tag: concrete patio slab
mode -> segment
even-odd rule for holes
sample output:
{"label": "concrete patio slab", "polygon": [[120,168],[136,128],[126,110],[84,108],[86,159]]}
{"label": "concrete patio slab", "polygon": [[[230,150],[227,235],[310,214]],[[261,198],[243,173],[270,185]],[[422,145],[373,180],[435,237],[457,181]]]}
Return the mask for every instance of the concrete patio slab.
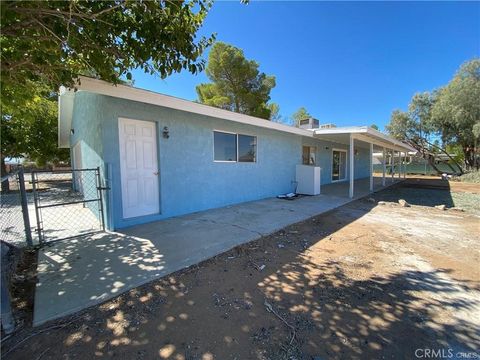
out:
{"label": "concrete patio slab", "polygon": [[129,228],[121,232],[101,233],[53,243],[39,251],[38,264],[38,280],[35,297],[34,316],[34,326],[78,311],[118,295],[128,290],[181,269],[203,261],[237,246],[274,232],[284,227],[336,208],[351,201],[347,196],[318,195],[320,196],[303,197],[290,201],[273,198],[210,210]]}

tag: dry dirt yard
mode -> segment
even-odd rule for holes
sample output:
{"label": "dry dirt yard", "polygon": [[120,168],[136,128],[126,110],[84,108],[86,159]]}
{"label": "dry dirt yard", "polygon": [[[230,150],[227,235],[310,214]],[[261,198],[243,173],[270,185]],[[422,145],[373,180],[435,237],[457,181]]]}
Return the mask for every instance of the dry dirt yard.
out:
{"label": "dry dirt yard", "polygon": [[[476,212],[465,212],[421,206],[402,207],[393,203],[382,205],[365,199],[356,201],[331,212],[288,227],[277,233],[237,248],[203,263],[131,291],[101,305],[93,307],[77,315],[33,329],[26,329],[2,343],[4,359],[100,359],[105,358],[128,359],[356,359],[412,359],[425,354],[426,349],[449,351],[456,355],[480,356],[480,218]],[[402,189],[391,189],[375,195],[376,200],[387,198],[393,200]],[[462,195],[470,200],[478,195],[466,192]]]}

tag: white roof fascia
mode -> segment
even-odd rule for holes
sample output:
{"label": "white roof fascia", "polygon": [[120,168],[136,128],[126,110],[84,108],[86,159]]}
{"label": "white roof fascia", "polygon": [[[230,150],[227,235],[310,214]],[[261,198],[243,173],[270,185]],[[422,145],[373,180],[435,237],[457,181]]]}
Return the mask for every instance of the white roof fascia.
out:
{"label": "white roof fascia", "polygon": [[140,102],[169,108],[217,118],[274,130],[290,133],[302,136],[313,137],[313,132],[263,119],[218,108],[154,92],[142,89],[119,84],[115,85],[104,81],[85,77],[80,77],[80,84],[76,87],[79,90]]}
{"label": "white roof fascia", "polygon": [[413,151],[417,151],[409,145],[397,140],[390,137],[384,134],[379,131],[366,126],[359,126],[357,127],[342,127],[327,129],[321,129],[315,130],[315,134],[317,137],[321,137],[325,139],[330,135],[350,134],[357,135],[356,138],[359,140],[369,142],[399,151],[402,150]]}
{"label": "white roof fascia", "polygon": [[70,148],[70,134],[72,121],[74,100],[74,92],[67,90],[62,86],[59,91],[58,102],[58,148]]}

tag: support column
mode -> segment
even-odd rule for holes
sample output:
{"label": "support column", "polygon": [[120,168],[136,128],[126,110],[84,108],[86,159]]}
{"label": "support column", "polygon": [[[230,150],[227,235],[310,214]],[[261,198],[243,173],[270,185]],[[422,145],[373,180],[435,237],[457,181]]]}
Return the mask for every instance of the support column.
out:
{"label": "support column", "polygon": [[370,143],[370,192],[373,192],[374,187],[373,168],[373,145],[374,144]]}
{"label": "support column", "polygon": [[398,166],[399,164],[398,169],[398,179],[401,179],[401,172],[402,164],[401,157],[401,153],[399,150],[398,155],[399,155],[398,158],[399,162]]}
{"label": "support column", "polygon": [[349,173],[350,177],[349,182],[349,197],[353,199],[354,193],[354,139],[352,135],[353,134],[350,134],[349,145],[349,166],[350,170]]}
{"label": "support column", "polygon": [[392,148],[391,155],[390,163],[391,173],[391,181],[393,184],[394,180],[394,154],[395,156],[394,151]]}
{"label": "support column", "polygon": [[403,153],[405,154],[404,159],[404,174],[403,172],[404,179],[406,179],[407,167],[407,160],[408,152]]}
{"label": "support column", "polygon": [[386,168],[386,150],[387,149],[383,148],[383,154],[382,152],[383,160],[383,165],[382,182],[382,186],[385,186],[385,182]]}

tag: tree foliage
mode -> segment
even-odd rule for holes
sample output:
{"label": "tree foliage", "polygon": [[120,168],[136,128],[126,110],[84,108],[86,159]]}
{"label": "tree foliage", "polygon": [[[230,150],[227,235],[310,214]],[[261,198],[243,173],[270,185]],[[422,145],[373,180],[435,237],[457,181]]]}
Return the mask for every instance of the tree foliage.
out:
{"label": "tree foliage", "polygon": [[222,42],[218,42],[211,48],[206,69],[206,73],[211,83],[204,83],[197,86],[196,89],[199,101],[205,104],[249,115],[260,117],[266,119],[270,119],[271,109],[268,104],[270,97],[270,91],[275,85],[275,77],[266,75],[265,73],[259,71],[259,65],[256,61],[246,59],[242,50],[231,45]]}
{"label": "tree foliage", "polygon": [[204,61],[198,59],[205,48],[213,42],[213,37],[196,39],[195,34],[202,24],[211,4],[209,0],[195,0],[187,2],[172,1],[3,1],[1,8],[1,37],[2,59],[1,78],[2,90],[32,84],[26,80],[40,81],[56,90],[61,84],[71,86],[79,74],[86,71],[96,74],[99,78],[115,83],[123,76],[131,78],[129,71],[133,68],[140,68],[151,74],[158,74],[163,78],[182,69],[195,73],[204,68]]}
{"label": "tree foliage", "polygon": [[280,114],[280,108],[278,104],[273,102],[268,104],[267,105],[267,106],[270,111],[270,120],[278,122],[282,120],[282,116]]}
{"label": "tree foliage", "polygon": [[311,117],[310,113],[307,111],[305,107],[300,107],[292,116],[295,126],[299,127],[300,121]]}
{"label": "tree foliage", "polygon": [[480,123],[480,59],[474,59],[463,64],[450,82],[438,91],[432,110],[432,125],[441,135],[444,144],[457,143],[463,147],[465,156],[465,160],[470,166],[474,166],[475,162],[475,157],[474,157],[476,145],[479,138],[476,134]]}
{"label": "tree foliage", "polygon": [[202,52],[214,42],[214,36],[196,38],[196,32],[201,26],[211,6],[211,0],[173,1],[106,1],[81,0],[77,1],[1,1],[1,71],[2,143],[1,152],[2,164],[5,157],[25,155],[39,162],[56,161],[62,152],[55,149],[57,127],[55,98],[53,93],[61,85],[74,86],[78,75],[85,74],[115,83],[121,82],[124,77],[131,81],[130,69],[139,68],[150,74],[157,74],[163,78],[174,72],[185,70],[196,73],[204,69],[206,63],[201,58]]}
{"label": "tree foliage", "polygon": [[2,108],[2,114],[0,126],[1,134],[2,138],[0,150],[3,162],[5,157],[26,157],[31,160],[35,161],[39,166],[43,166],[49,161],[57,162],[69,160],[69,149],[59,149],[57,146],[57,95],[49,90],[46,86],[41,87],[37,84],[28,84],[31,88],[35,89],[35,95],[28,99],[22,102],[22,106],[7,104]]}
{"label": "tree foliage", "polygon": [[[432,153],[439,152],[450,155],[446,149],[447,145],[451,150],[457,145],[463,149],[463,159],[468,167],[478,166],[478,159],[476,160],[474,154],[478,153],[477,146],[480,134],[480,59],[474,59],[463,64],[450,82],[445,86],[432,92],[417,93],[412,97],[407,113],[397,110],[393,111],[390,122],[386,128],[391,135],[398,139],[406,141],[419,150],[425,158],[431,157]],[[449,157],[454,164],[458,156]],[[441,144],[434,141],[441,138]]]}

